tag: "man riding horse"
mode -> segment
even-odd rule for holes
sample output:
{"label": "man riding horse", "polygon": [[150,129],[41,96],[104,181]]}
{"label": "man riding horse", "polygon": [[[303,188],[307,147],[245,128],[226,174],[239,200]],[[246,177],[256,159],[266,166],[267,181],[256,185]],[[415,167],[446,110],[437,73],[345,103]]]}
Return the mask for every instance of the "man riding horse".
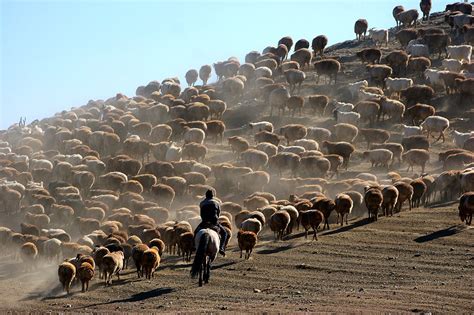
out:
{"label": "man riding horse", "polygon": [[218,220],[220,215],[220,206],[219,202],[215,199],[212,191],[208,190],[205,195],[205,199],[200,203],[200,214],[202,222],[198,226],[193,234],[196,235],[202,229],[206,228],[210,228],[216,231],[220,236],[220,244],[219,253],[225,257],[225,244],[228,236],[225,228],[220,224]]}

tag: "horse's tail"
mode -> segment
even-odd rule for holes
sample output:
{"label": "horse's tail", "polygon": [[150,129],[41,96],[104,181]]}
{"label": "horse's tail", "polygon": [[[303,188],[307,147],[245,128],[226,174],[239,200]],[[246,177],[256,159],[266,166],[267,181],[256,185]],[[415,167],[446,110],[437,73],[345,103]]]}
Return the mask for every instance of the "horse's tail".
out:
{"label": "horse's tail", "polygon": [[208,247],[208,245],[210,241],[210,235],[207,233],[202,233],[200,238],[199,243],[195,256],[191,269],[191,277],[195,278],[197,276],[205,258],[205,254]]}

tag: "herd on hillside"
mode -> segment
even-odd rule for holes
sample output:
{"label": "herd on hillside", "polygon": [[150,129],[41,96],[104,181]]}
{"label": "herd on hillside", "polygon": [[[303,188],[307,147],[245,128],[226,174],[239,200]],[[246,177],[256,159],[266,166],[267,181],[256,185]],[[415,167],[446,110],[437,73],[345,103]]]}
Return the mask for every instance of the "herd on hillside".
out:
{"label": "herd on hillside", "polygon": [[[13,259],[22,260],[25,270],[34,270],[39,262],[59,265],[58,276],[67,294],[75,279],[82,282],[82,291],[87,291],[89,282],[97,274],[107,285],[133,262],[138,277],[152,278],[164,255],[178,255],[190,262],[194,248],[193,230],[200,222],[198,203],[209,189],[222,198],[220,222],[237,241],[247,260],[261,235],[269,229],[280,242],[301,227],[316,240],[318,228],[329,229],[330,223],[344,225],[350,216],[367,216],[376,222],[379,214],[389,217],[406,207],[410,209],[438,202],[457,201],[459,218],[470,226],[474,209],[474,133],[468,129],[473,126],[474,84],[474,65],[471,61],[474,33],[472,5],[468,3],[448,4],[444,13],[430,16],[431,1],[420,2],[421,20],[417,9],[405,10],[401,5],[392,9],[397,28],[390,30],[368,29],[368,22],[362,18],[355,23],[356,44],[365,47],[353,56],[338,56],[325,49],[329,39],[321,34],[311,42],[282,37],[277,46],[247,53],[244,64],[233,58],[186,72],[187,87],[183,88],[176,77],[138,87],[134,98],[119,94],[106,100],[91,100],[85,105],[27,125],[24,120],[0,132],[0,223],[0,248]],[[231,130],[225,126],[235,124],[235,116],[250,106],[263,108],[268,121],[259,120],[255,114],[247,121],[239,121],[244,127]],[[278,125],[283,119],[293,121],[307,117],[324,123]],[[362,161],[370,162],[366,172],[356,172]],[[328,93],[307,94],[310,85]],[[213,69],[218,79],[216,83],[208,84]],[[460,118],[452,115],[454,107],[464,113]],[[439,107],[439,100],[445,100],[449,109]],[[411,171],[408,178],[399,174]],[[428,173],[427,166],[437,171]]]}

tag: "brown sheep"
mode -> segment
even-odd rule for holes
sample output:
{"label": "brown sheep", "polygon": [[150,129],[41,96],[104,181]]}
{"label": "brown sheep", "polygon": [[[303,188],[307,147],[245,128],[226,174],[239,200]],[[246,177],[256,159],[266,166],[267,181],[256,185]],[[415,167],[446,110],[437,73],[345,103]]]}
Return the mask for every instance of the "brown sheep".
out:
{"label": "brown sheep", "polygon": [[405,151],[407,151],[413,149],[419,149],[428,150],[430,146],[429,142],[427,137],[422,135],[413,135],[415,136],[411,136],[403,138],[401,144],[403,147]]}
{"label": "brown sheep", "polygon": [[185,75],[186,83],[187,81],[188,86],[194,86],[194,85],[198,78],[198,71],[194,69],[191,69],[187,71]]}
{"label": "brown sheep", "polygon": [[413,187],[412,206],[414,208],[420,207],[420,203],[427,189],[427,185],[424,183],[422,179],[415,179],[409,184]]}
{"label": "brown sheep", "polygon": [[151,191],[152,197],[158,204],[163,206],[167,208],[170,208],[173,201],[175,197],[175,192],[171,186],[163,184],[158,184],[151,187]]}
{"label": "brown sheep", "polygon": [[423,13],[422,21],[423,20],[428,21],[429,19],[430,12],[432,7],[432,1],[430,0],[421,0],[420,3],[420,8]]}
{"label": "brown sheep", "polygon": [[394,184],[395,188],[397,188],[398,192],[399,192],[396,206],[394,207],[396,208],[398,212],[400,212],[403,204],[407,199],[409,204],[409,208],[411,211],[412,205],[412,199],[414,191],[413,187],[409,184],[404,182],[397,182],[395,183]]}
{"label": "brown sheep", "polygon": [[142,276],[142,261],[143,253],[150,248],[145,244],[138,244],[133,247],[132,252],[132,258],[135,264],[136,270],[137,268],[137,274],[139,278]]}
{"label": "brown sheep", "polygon": [[329,77],[329,83],[325,82],[330,85],[332,80],[334,77],[334,84],[338,83],[337,82],[337,79],[338,73],[341,69],[341,65],[338,60],[330,59],[323,59],[325,60],[321,60],[314,63],[314,67],[317,74],[317,82],[316,82],[318,85],[321,75],[325,75]]}
{"label": "brown sheep", "polygon": [[457,85],[458,80],[465,80],[465,76],[461,74],[454,72],[444,72],[440,73],[440,78],[444,83],[447,95],[453,94],[456,90],[458,83]]}
{"label": "brown sheep", "polygon": [[434,107],[430,105],[422,104],[419,103],[415,105],[410,107],[405,111],[404,115],[405,119],[407,119],[414,125],[418,125],[427,118],[427,117],[432,116],[435,114],[435,109]]}
{"label": "brown sheep", "polygon": [[424,72],[427,69],[431,67],[431,62],[429,58],[425,57],[410,57],[408,61],[407,70],[408,74],[409,73],[417,74],[421,76]]}
{"label": "brown sheep", "polygon": [[84,292],[88,291],[89,284],[90,280],[94,277],[94,269],[93,267],[90,263],[86,262],[82,262],[78,269],[77,270],[77,278],[81,281],[82,287],[82,292]]}
{"label": "brown sheep", "polygon": [[183,158],[186,158],[192,160],[200,161],[204,161],[205,157],[207,153],[207,148],[205,145],[197,143],[188,143],[183,146],[182,150],[182,154]]}
{"label": "brown sheep", "polygon": [[312,40],[312,44],[311,46],[314,52],[314,55],[320,54],[321,57],[325,56],[324,55],[324,50],[328,42],[328,38],[324,35],[319,35]]}
{"label": "brown sheep", "polygon": [[289,36],[284,36],[286,37],[282,37],[278,42],[278,45],[282,44],[286,46],[288,51],[290,51],[293,45],[293,39]]}
{"label": "brown sheep", "polygon": [[141,267],[142,276],[145,275],[145,278],[150,280],[154,275],[155,271],[158,267],[160,263],[160,258],[157,247],[151,247],[143,252],[142,256]]}
{"label": "brown sheep", "polygon": [[[360,19],[356,21],[354,27],[354,31],[356,35],[356,39],[359,41],[366,37],[366,33],[368,29],[368,24],[367,20],[363,19]],[[362,35],[363,33],[363,37]]]}
{"label": "brown sheep", "polygon": [[306,74],[302,71],[297,69],[289,69],[284,72],[284,75],[286,80],[289,85],[290,89],[290,93],[293,93],[296,87],[297,84],[298,86],[298,92],[299,94],[301,90],[301,86],[303,82],[306,78]]}
{"label": "brown sheep", "polygon": [[364,120],[369,122],[369,126],[373,126],[373,125],[377,119],[380,110],[380,106],[377,102],[369,101],[359,101],[354,108],[354,111],[359,113],[361,118],[359,119]]}
{"label": "brown sheep", "polygon": [[391,185],[390,186],[384,187],[382,191],[383,198],[382,207],[383,212],[386,217],[391,216],[393,216],[393,210],[395,206],[397,203],[399,193],[396,187]]}
{"label": "brown sheep", "polygon": [[393,74],[397,76],[404,74],[407,68],[408,64],[409,57],[407,53],[404,51],[400,50],[396,50],[391,52],[383,59],[393,70]]}
{"label": "brown sheep", "polygon": [[392,73],[392,68],[386,65],[367,65],[366,67],[368,74],[369,72],[369,77],[370,81],[376,84],[383,86],[385,85],[385,79],[389,77]]}
{"label": "brown sheep", "polygon": [[411,40],[413,40],[417,38],[418,36],[418,34],[416,30],[412,29],[405,29],[398,32],[397,32],[395,36],[400,43],[403,49],[404,48],[405,48]]}
{"label": "brown sheep", "polygon": [[439,60],[441,57],[442,52],[445,52],[447,58],[448,54],[447,53],[447,46],[451,45],[451,40],[449,35],[447,34],[425,34],[422,39],[422,43],[428,46],[429,52],[432,54],[437,52],[439,53],[438,58]]}
{"label": "brown sheep", "polygon": [[102,279],[104,275],[104,271],[103,267],[102,260],[104,256],[110,253],[109,249],[105,248],[107,247],[100,246],[102,247],[97,247],[94,249],[93,256],[95,263],[96,266],[97,264],[99,271],[99,278]]}
{"label": "brown sheep", "polygon": [[71,285],[76,275],[76,267],[72,264],[68,262],[64,262],[59,265],[58,270],[58,274],[59,280],[62,286],[64,291],[66,291],[68,295],[69,294]]}
{"label": "brown sheep", "polygon": [[313,113],[318,113],[321,117],[323,113],[326,106],[328,105],[329,101],[329,97],[325,95],[310,95],[308,98],[307,107],[313,110]]}
{"label": "brown sheep", "polygon": [[213,137],[215,138],[215,142],[216,144],[219,137],[220,139],[222,144],[223,138],[223,136],[226,128],[225,123],[219,120],[211,120],[206,122],[207,128],[206,137],[212,138]]}
{"label": "brown sheep", "polygon": [[328,154],[335,154],[340,155],[343,159],[343,166],[347,169],[349,161],[351,155],[355,150],[354,146],[350,143],[341,141],[342,142],[337,142],[323,141],[322,146],[323,149],[326,149]]}
{"label": "brown sheep", "polygon": [[323,197],[321,198],[316,198],[313,203],[312,209],[319,210],[323,215],[324,224],[323,226],[323,230],[327,227],[328,231],[330,229],[329,222],[329,218],[331,213],[335,208],[335,202],[331,199]]}
{"label": "brown sheep", "polygon": [[304,211],[300,211],[300,220],[301,224],[305,230],[305,238],[306,240],[308,235],[308,231],[311,227],[313,230],[313,240],[318,240],[317,235],[317,231],[321,222],[325,221],[325,217],[324,215],[321,211],[317,210],[308,210]]}
{"label": "brown sheep", "polygon": [[240,258],[242,258],[242,253],[244,249],[246,251],[245,255],[245,259],[249,259],[254,248],[257,242],[257,236],[254,232],[250,231],[247,231],[239,230],[237,235],[238,243],[240,250]]}
{"label": "brown sheep", "polygon": [[178,246],[181,253],[183,257],[183,261],[187,261],[187,262],[191,261],[191,256],[194,249],[194,236],[193,232],[187,232],[180,234],[178,237]]}
{"label": "brown sheep", "polygon": [[[312,54],[310,50],[306,48],[300,48],[302,49],[298,49],[291,55],[290,60],[298,62],[300,69],[304,69],[306,66],[310,64],[312,56]],[[309,44],[308,42],[308,46],[309,48]]]}
{"label": "brown sheep", "polygon": [[421,167],[421,172],[424,173],[426,164],[429,160],[429,153],[427,150],[421,149],[410,149],[402,155],[403,161],[407,163],[409,165],[407,169],[407,173],[408,172],[411,166],[412,170],[413,170],[414,165],[420,165]]}
{"label": "brown sheep", "polygon": [[280,134],[284,136],[287,141],[287,145],[290,145],[290,142],[304,138],[307,134],[307,129],[305,126],[298,124],[290,124],[283,126],[280,130]]}
{"label": "brown sheep", "polygon": [[382,129],[372,129],[360,128],[359,131],[359,135],[363,137],[367,143],[367,149],[369,149],[372,143],[385,143],[390,137],[390,132],[386,130]]}
{"label": "brown sheep", "polygon": [[31,270],[36,268],[36,263],[38,256],[38,249],[36,245],[34,243],[30,242],[25,242],[20,248],[20,256],[21,260],[23,263],[25,270],[31,271]]}
{"label": "brown sheep", "polygon": [[296,51],[303,48],[307,49],[310,46],[309,41],[308,41],[305,39],[299,39],[295,44],[294,50]]}
{"label": "brown sheep", "polygon": [[396,27],[398,28],[400,24],[400,21],[398,19],[398,14],[406,10],[404,8],[402,5],[397,5],[399,6],[395,6],[392,11],[392,14],[396,22]]}
{"label": "brown sheep", "polygon": [[379,209],[381,208],[383,201],[383,195],[379,188],[373,187],[371,187],[365,190],[364,201],[368,210],[368,214],[369,220],[376,221],[377,221]]}
{"label": "brown sheep", "polygon": [[362,62],[363,63],[375,64],[380,62],[382,55],[382,53],[380,49],[372,48],[366,48],[356,53],[356,55]]}
{"label": "brown sheep", "polygon": [[231,147],[233,154],[234,152],[238,154],[239,154],[244,151],[248,150],[250,148],[250,144],[249,143],[245,138],[238,136],[233,136],[228,138],[228,142]]}
{"label": "brown sheep", "polygon": [[[419,103],[428,103],[432,99],[435,94],[434,90],[430,86],[422,85],[414,85],[402,91],[401,92],[401,97],[405,98],[406,100],[407,105],[411,105]],[[409,107],[407,111],[410,109]]]}
{"label": "brown sheep", "polygon": [[290,223],[291,218],[288,212],[286,211],[281,210],[276,212],[270,217],[269,226],[270,224],[270,229],[274,232],[275,240],[282,240],[284,234],[287,228]]}
{"label": "brown sheep", "polygon": [[474,192],[467,192],[462,195],[460,199],[458,208],[459,212],[459,216],[462,222],[464,222],[468,225],[471,225],[473,213],[474,213]]}
{"label": "brown sheep", "polygon": [[344,218],[345,216],[346,220],[346,226],[348,223],[348,217],[351,212],[352,212],[353,204],[351,197],[343,193],[341,193],[335,196],[335,210],[338,215],[337,219],[336,224],[340,221],[341,226],[343,226]]}

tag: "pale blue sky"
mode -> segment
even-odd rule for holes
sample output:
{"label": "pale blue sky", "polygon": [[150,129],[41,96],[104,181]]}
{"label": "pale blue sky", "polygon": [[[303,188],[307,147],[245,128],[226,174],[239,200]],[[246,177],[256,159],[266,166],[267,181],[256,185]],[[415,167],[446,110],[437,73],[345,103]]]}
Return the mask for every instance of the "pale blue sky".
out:
{"label": "pale blue sky", "polygon": [[[304,37],[310,41],[317,35],[324,34],[328,36],[330,44],[354,38],[353,25],[358,18],[367,18],[370,27],[386,28],[395,25],[391,12],[395,5],[401,4],[408,8],[418,8],[420,0],[380,0],[358,1],[354,0],[246,1],[120,1],[92,0],[76,1],[68,0],[44,1],[0,0],[1,70],[0,128],[5,128],[26,114],[28,122],[52,115],[56,112],[85,104],[90,99],[104,99],[121,92],[129,96],[134,96],[136,87],[152,80],[160,80],[174,75],[182,78],[187,70],[235,56],[242,60],[246,53],[252,50],[261,50],[269,45],[275,45],[281,36],[290,35],[295,41]],[[436,1],[432,12],[442,10],[448,1]]]}

